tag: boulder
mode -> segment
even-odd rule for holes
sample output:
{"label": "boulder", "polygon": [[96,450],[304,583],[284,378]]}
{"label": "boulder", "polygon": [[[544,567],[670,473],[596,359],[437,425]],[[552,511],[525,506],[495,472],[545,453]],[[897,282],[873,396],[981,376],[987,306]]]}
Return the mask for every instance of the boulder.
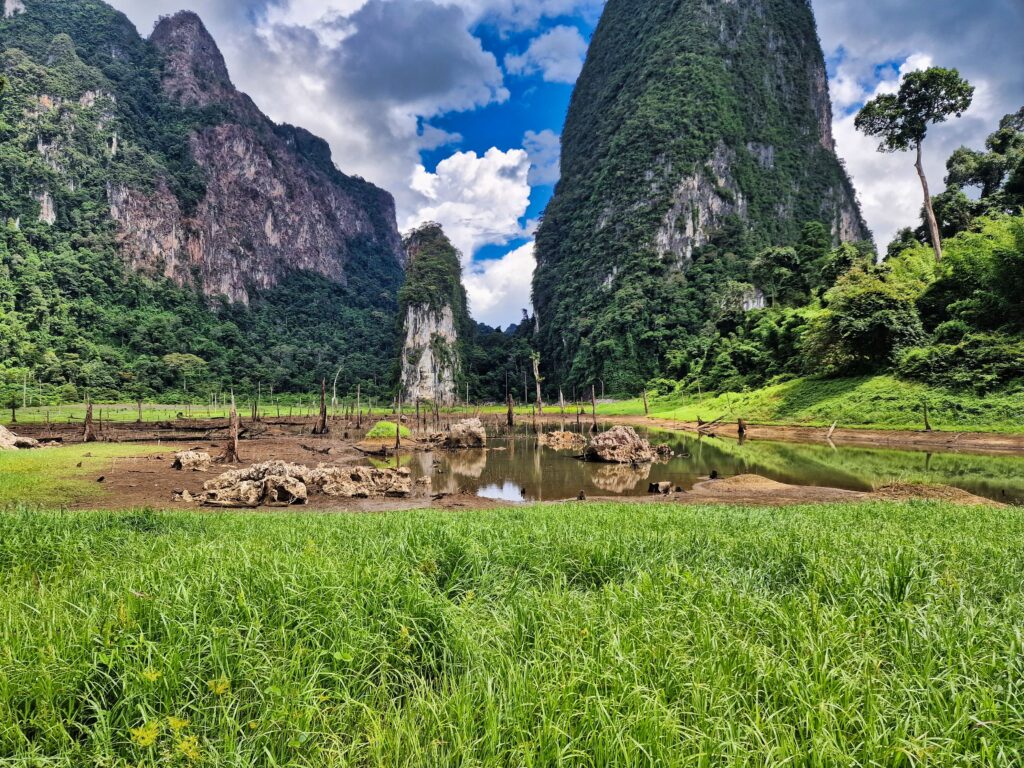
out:
{"label": "boulder", "polygon": [[205,472],[209,470],[212,464],[213,459],[209,453],[189,450],[176,453],[172,468],[178,470],[188,470],[192,471]]}
{"label": "boulder", "polygon": [[263,495],[264,503],[274,506],[286,506],[296,504],[305,504],[308,498],[306,485],[296,478],[285,476],[268,476],[263,481]]}
{"label": "boulder", "polygon": [[243,480],[234,484],[219,488],[209,489],[203,495],[202,499],[203,503],[209,506],[226,507],[258,507],[263,499],[263,485],[261,481]]}
{"label": "boulder", "polygon": [[459,450],[485,447],[487,440],[486,431],[480,419],[476,418],[471,418],[453,424],[448,431],[431,435],[431,442],[437,443],[443,450]]}
{"label": "boulder", "polygon": [[412,491],[411,472],[408,468],[390,469],[378,469],[370,467],[348,467],[342,468],[332,467],[318,471],[314,482],[322,493],[328,496],[347,498],[400,497],[409,496]]}
{"label": "boulder", "polygon": [[563,431],[555,431],[541,434],[538,438],[538,443],[554,450],[579,450],[585,447],[586,443],[586,439],[583,435],[571,432]]}
{"label": "boulder", "polygon": [[669,494],[672,490],[672,482],[662,481],[663,482],[651,483],[650,482],[648,492],[652,494]]}
{"label": "boulder", "polygon": [[584,458],[589,461],[618,464],[639,464],[652,463],[659,458],[658,454],[651,446],[649,442],[639,436],[631,426],[617,426],[594,437],[584,451]]}
{"label": "boulder", "polygon": [[0,424],[0,450],[8,450],[29,449],[38,448],[39,444],[36,440],[29,438],[24,438],[16,435]]}

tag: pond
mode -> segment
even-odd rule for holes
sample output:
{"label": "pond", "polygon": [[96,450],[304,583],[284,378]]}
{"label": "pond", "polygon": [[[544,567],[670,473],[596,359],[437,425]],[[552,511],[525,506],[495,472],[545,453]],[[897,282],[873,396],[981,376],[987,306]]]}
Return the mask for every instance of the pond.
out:
{"label": "pond", "polygon": [[1024,504],[1024,456],[998,456],[882,449],[748,440],[740,445],[736,440],[700,438],[690,433],[637,429],[654,443],[669,443],[677,455],[667,463],[636,467],[582,462],[570,451],[558,451],[539,446],[535,434],[525,428],[489,438],[489,450],[423,453],[404,457],[415,477],[431,476],[433,491],[453,493],[462,490],[484,497],[514,502],[572,499],[582,491],[589,496],[610,495],[634,496],[647,494],[649,483],[666,481],[687,490],[715,470],[722,478],[747,473],[760,475],[783,483],[866,491],[893,481],[945,484],[1006,503]]}

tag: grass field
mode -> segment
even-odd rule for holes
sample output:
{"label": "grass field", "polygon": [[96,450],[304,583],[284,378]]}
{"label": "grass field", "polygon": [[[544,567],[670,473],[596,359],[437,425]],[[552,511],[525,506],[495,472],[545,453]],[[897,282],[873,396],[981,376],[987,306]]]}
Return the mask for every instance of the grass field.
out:
{"label": "grass field", "polygon": [[379,516],[291,514],[73,513],[15,510],[0,514],[0,765],[209,766],[1014,766],[1024,760],[1024,512],[919,503],[851,506],[758,509],[586,504],[466,513],[412,512]]}
{"label": "grass field", "polygon": [[[829,380],[800,379],[745,393],[728,393],[712,396],[675,395],[649,399],[650,415],[657,418],[693,421],[700,415],[706,422],[724,415],[731,419],[742,418],[757,424],[828,426],[835,422],[844,427],[919,430],[923,428],[923,404],[928,402],[930,423],[937,429],[1006,432],[1024,432],[1024,393],[1000,393],[982,396],[906,382],[887,376]],[[598,415],[644,415],[642,400],[638,399],[598,405]]]}
{"label": "grass field", "polygon": [[74,501],[87,501],[103,492],[103,486],[96,482],[98,472],[118,458],[168,451],[166,447],[125,444],[92,443],[64,446],[35,451],[0,451],[0,506],[15,503],[62,505]]}

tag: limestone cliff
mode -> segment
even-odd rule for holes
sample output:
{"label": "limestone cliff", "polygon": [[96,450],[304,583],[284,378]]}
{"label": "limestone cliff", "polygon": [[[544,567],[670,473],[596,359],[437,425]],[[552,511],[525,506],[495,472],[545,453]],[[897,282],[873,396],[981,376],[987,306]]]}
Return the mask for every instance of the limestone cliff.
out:
{"label": "limestone cliff", "polygon": [[234,301],[247,302],[251,291],[273,288],[290,272],[307,270],[344,285],[352,268],[365,271],[365,259],[383,260],[397,274],[402,257],[392,198],[385,192],[360,179],[345,176],[334,167],[326,143],[299,128],[273,125],[247,97],[233,88],[221,53],[197,16],[186,11],[160,21],[150,38],[164,60],[162,84],[165,94],[185,108],[217,108],[221,117],[195,130],[189,138],[193,157],[206,176],[205,194],[193,211],[186,211],[162,179],[154,189],[139,189],[120,182],[107,187],[112,216],[118,224],[121,250],[136,270],[168,277],[183,286],[194,282],[208,296],[223,295]]}
{"label": "limestone cliff", "polygon": [[551,380],[588,386],[598,379],[614,381],[614,390],[633,390],[658,373],[670,346],[699,331],[709,286],[695,287],[705,279],[747,279],[743,269],[757,248],[795,243],[804,223],[817,220],[830,228],[837,242],[869,238],[850,182],[835,152],[826,70],[808,0],[608,0],[574,92],[562,138],[562,177],[537,234],[533,297],[540,324],[538,340]]}
{"label": "limestone cliff", "polygon": [[461,282],[460,255],[437,224],[427,224],[407,235],[403,242],[407,259],[406,281],[399,294],[403,320],[404,340],[401,357],[401,385],[405,399],[411,401],[419,400],[451,405],[457,398],[457,384],[463,373],[462,347],[469,327],[465,291]]}

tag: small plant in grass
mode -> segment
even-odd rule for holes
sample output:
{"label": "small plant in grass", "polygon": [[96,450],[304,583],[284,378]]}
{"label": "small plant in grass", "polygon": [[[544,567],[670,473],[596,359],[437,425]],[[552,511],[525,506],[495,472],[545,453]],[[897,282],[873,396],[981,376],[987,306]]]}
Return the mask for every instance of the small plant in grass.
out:
{"label": "small plant in grass", "polygon": [[[385,439],[387,438],[394,439],[395,435],[396,425],[394,422],[380,421],[366,435],[367,439]],[[406,426],[401,426],[401,438],[411,438],[411,432]]]}

